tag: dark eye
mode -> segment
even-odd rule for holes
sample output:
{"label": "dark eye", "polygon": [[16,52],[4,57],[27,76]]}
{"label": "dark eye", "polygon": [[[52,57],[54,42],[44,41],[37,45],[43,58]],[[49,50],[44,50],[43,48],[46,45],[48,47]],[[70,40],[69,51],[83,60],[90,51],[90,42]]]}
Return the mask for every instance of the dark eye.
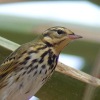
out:
{"label": "dark eye", "polygon": [[57,30],[57,32],[60,36],[60,34],[64,34],[64,31],[60,30]]}

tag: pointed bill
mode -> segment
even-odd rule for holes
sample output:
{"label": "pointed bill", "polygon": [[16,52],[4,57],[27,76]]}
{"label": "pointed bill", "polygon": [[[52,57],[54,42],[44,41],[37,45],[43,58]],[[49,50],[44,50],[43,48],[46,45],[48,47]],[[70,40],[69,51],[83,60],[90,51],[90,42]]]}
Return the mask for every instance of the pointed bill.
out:
{"label": "pointed bill", "polygon": [[71,39],[77,39],[82,38],[82,36],[74,34],[68,34],[68,37]]}

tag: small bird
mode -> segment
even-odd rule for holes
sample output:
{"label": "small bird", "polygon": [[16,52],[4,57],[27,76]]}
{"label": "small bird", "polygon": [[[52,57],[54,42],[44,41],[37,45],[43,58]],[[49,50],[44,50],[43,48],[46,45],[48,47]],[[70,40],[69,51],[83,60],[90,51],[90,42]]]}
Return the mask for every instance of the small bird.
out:
{"label": "small bird", "polygon": [[52,27],[43,32],[43,33],[40,37],[40,38],[35,41],[32,41],[22,45],[16,50],[8,56],[0,66],[0,100],[28,100],[32,97],[31,96],[35,95],[38,90],[42,87],[51,76],[53,73],[57,64],[59,56],[60,53],[65,46],[69,44],[69,42],[70,42],[75,39],[81,38],[81,36],[77,35],[76,35],[71,31],[68,29],[64,27],[56,26],[57,27]]}

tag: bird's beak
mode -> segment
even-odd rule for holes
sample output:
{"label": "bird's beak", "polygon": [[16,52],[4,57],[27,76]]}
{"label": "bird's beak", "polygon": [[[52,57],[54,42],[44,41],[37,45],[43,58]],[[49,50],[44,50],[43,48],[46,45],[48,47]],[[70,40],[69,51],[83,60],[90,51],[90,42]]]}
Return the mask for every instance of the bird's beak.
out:
{"label": "bird's beak", "polygon": [[82,38],[82,36],[74,34],[68,34],[68,37],[73,40],[73,39],[77,39]]}

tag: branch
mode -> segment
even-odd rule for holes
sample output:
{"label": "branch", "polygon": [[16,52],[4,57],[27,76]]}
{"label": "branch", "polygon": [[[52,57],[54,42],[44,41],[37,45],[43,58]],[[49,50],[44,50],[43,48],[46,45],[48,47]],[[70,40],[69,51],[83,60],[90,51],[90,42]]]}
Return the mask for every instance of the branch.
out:
{"label": "branch", "polygon": [[64,74],[76,79],[89,84],[97,87],[100,86],[100,79],[97,78],[83,72],[79,70],[77,70],[73,68],[63,64],[60,62],[58,62],[58,66],[56,67],[56,71],[57,71]]}
{"label": "branch", "polygon": [[0,46],[1,46],[12,51],[16,50],[20,45],[11,41],[0,36]]}

